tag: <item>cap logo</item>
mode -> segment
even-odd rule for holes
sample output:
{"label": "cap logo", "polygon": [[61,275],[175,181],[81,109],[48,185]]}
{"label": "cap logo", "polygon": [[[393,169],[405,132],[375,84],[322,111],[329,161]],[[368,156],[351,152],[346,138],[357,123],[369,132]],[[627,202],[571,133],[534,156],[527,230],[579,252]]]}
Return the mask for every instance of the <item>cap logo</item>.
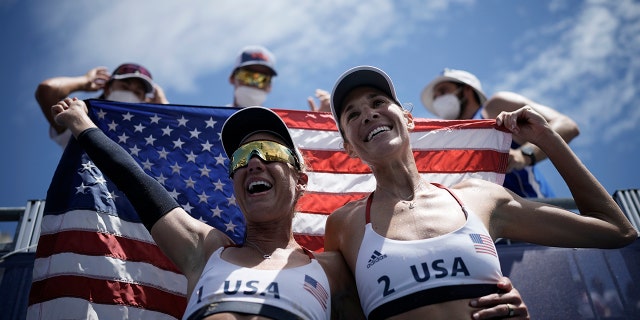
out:
{"label": "cap logo", "polygon": [[268,57],[263,53],[261,52],[255,52],[251,53],[244,53],[243,56],[243,61],[259,60],[262,61],[269,61]]}

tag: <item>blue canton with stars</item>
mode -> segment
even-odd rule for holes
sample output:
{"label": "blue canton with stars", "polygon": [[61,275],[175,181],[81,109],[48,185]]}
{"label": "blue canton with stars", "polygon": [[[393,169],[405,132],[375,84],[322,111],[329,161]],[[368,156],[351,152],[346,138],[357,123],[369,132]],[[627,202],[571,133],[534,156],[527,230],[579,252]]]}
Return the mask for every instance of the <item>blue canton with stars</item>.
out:
{"label": "blue canton with stars", "polygon": [[[245,229],[243,217],[235,201],[232,182],[228,176],[228,160],[224,152],[220,138],[221,129],[226,119],[238,109],[226,107],[202,107],[178,105],[132,104],[90,99],[86,100],[90,116],[100,129],[131,154],[145,172],[161,183],[183,208],[187,212],[194,217],[224,232],[237,243],[242,243]],[[128,201],[120,191],[110,191],[115,201]],[[123,208],[132,208],[129,203]],[[111,182],[109,187],[114,188]]]}

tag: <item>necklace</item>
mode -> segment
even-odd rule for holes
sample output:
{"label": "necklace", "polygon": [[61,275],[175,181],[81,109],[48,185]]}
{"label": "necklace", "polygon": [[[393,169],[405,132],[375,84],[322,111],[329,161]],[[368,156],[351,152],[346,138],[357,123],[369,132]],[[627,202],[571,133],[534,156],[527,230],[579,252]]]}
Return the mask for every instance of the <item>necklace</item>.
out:
{"label": "necklace", "polygon": [[[408,197],[405,197],[401,195],[398,196],[403,204],[407,205],[410,210],[414,209],[416,207],[415,194],[423,185],[423,179],[420,179],[419,183],[415,186],[413,191],[413,195],[409,195]],[[377,186],[386,192],[390,194],[395,195],[395,194],[382,187],[379,183]],[[413,198],[412,197],[414,198],[410,200],[409,198]]]}
{"label": "necklace", "polygon": [[403,200],[402,202],[406,204],[408,204],[409,209],[414,209],[416,205],[415,202],[416,201],[409,201]]}
{"label": "necklace", "polygon": [[247,244],[251,246],[261,253],[262,254],[264,259],[271,259],[271,255],[264,252],[260,247],[253,243],[247,240],[246,242],[245,240],[245,244]]}

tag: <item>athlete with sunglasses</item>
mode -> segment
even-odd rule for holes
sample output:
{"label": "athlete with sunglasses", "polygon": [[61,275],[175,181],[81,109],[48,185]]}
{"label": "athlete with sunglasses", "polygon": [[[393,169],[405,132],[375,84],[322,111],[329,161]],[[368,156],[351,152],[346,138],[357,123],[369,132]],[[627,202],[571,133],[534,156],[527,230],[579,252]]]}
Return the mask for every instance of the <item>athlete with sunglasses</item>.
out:
{"label": "athlete with sunglasses", "polygon": [[[293,238],[292,222],[297,202],[304,191],[308,180],[303,161],[284,122],[276,113],[264,107],[247,107],[233,114],[224,124],[221,135],[223,147],[230,161],[229,174],[233,180],[235,197],[246,221],[246,233],[243,245],[236,245],[222,232],[194,218],[181,208],[161,184],[144,172],[130,155],[95,126],[86,113],[86,105],[80,100],[67,98],[52,107],[52,114],[57,122],[68,127],[98,168],[114,182],[127,196],[157,244],[187,278],[188,305],[183,319],[364,319],[352,275],[339,252],[313,253],[299,245]],[[496,306],[505,303],[505,297],[490,296],[480,301],[480,305]],[[512,289],[509,281],[505,280],[501,286],[511,294],[510,301],[521,301],[517,291]]]}
{"label": "athlete with sunglasses", "polygon": [[295,206],[306,186],[308,177],[304,172],[304,166],[284,122],[271,110],[260,107],[244,108],[230,117],[225,124],[221,134],[224,149],[230,159],[229,173],[233,180],[235,197],[246,221],[246,236],[243,245],[237,246],[222,232],[190,216],[156,180],[144,173],[130,155],[96,128],[86,113],[86,105],[80,100],[67,98],[51,108],[56,122],[68,127],[97,166],[126,194],[156,243],[186,277],[188,303],[183,319],[363,319],[353,280],[339,252],[314,254],[295,243],[291,229]]}

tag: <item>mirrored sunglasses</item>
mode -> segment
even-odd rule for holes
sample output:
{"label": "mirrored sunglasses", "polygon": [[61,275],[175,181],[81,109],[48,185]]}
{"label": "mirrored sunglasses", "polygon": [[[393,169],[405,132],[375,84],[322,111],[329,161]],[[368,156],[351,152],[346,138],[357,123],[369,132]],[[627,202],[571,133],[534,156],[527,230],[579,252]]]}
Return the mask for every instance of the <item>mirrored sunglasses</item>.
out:
{"label": "mirrored sunglasses", "polygon": [[300,166],[297,158],[294,154],[291,149],[277,142],[264,140],[259,140],[250,142],[239,147],[233,154],[230,161],[229,175],[232,177],[236,170],[237,170],[248,165],[249,160],[255,155],[264,161],[271,162],[276,161],[291,164],[300,171]]}
{"label": "mirrored sunglasses", "polygon": [[271,79],[271,75],[264,74],[262,73],[245,70],[238,70],[235,75],[235,79],[240,82],[240,84],[247,86],[252,86],[257,88],[262,89],[266,88],[270,83]]}

